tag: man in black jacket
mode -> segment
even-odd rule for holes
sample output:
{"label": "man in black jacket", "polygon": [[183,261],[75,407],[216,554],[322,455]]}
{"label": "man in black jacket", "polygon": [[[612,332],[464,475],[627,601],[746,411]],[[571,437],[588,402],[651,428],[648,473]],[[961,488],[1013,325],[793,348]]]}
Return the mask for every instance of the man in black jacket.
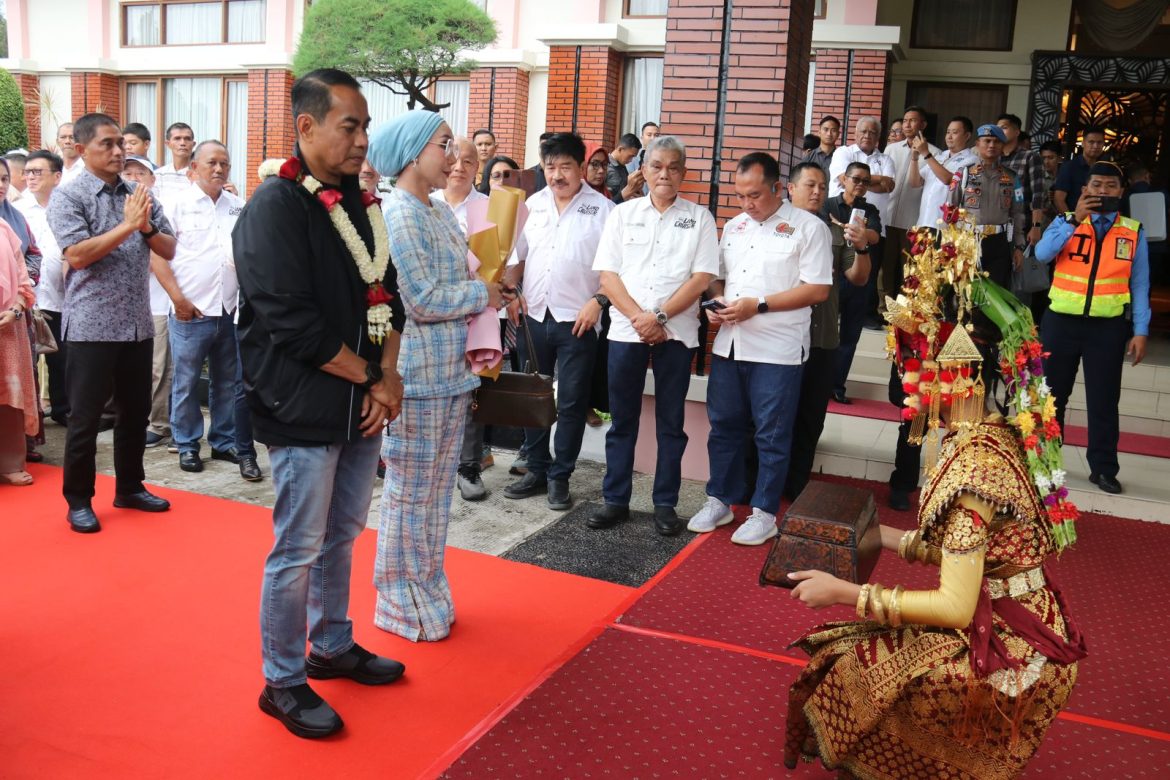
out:
{"label": "man in black jacket", "polygon": [[[348,678],[364,684],[388,684],[403,675],[403,664],[373,655],[356,644],[347,613],[353,542],[366,524],[383,425],[398,414],[404,388],[396,367],[404,316],[376,200],[361,191],[357,177],[367,152],[368,109],[356,80],[341,71],[326,69],[305,74],[292,87],[292,105],[299,153],[257,189],[232,234],[241,294],[238,331],[245,386],[257,439],[269,448],[276,499],[273,513],[275,544],[265,563],[261,608],[263,667],[266,683],[259,706],[300,737],[323,737],[342,728],[342,720],[308,685],[306,679]],[[333,224],[330,208],[338,214],[342,232]],[[304,655],[306,636],[312,646],[307,662]]]}

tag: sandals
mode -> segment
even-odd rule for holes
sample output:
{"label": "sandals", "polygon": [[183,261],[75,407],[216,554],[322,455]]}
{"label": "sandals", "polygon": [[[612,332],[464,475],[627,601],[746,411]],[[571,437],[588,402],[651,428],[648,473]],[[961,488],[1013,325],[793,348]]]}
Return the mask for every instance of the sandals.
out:
{"label": "sandals", "polygon": [[24,470],[15,472],[0,474],[0,484],[5,484],[15,486],[28,486],[34,483],[33,476]]}

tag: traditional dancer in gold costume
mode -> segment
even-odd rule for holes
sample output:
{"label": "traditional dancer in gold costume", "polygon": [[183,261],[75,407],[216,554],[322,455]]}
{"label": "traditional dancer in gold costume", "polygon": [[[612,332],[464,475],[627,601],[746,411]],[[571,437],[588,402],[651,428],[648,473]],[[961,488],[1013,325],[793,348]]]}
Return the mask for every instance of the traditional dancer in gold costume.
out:
{"label": "traditional dancer in gold costume", "polygon": [[[1042,375],[1042,352],[1027,310],[978,272],[977,237],[958,210],[950,210],[940,231],[917,229],[906,269],[906,283],[897,301],[887,299],[890,353],[900,366],[908,395],[904,418],[912,421],[912,436],[925,443],[928,463],[938,454],[921,496],[918,529],[907,532],[882,527],[882,545],[906,560],[939,567],[939,586],[928,591],[846,582],[823,572],[797,572],[793,596],[814,608],[838,604],[855,605],[860,623],[829,623],[817,628],[796,642],[812,659],[790,689],[784,762],[791,768],[801,756],[862,780],[904,778],[995,780],[1019,776],[1071,693],[1085,646],[1044,561],[1074,541],[1076,508],[1067,502],[1054,402]],[[1000,329],[999,364],[1014,417],[984,417],[983,357],[971,337],[978,311]],[[944,309],[957,316],[958,324],[944,323]]]}

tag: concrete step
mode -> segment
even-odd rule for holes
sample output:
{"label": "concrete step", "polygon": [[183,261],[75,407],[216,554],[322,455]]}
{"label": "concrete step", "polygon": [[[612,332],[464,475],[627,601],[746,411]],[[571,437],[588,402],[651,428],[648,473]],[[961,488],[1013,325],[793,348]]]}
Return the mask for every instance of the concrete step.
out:
{"label": "concrete step", "polygon": [[[1166,481],[1165,459],[1124,453],[1119,454],[1121,471],[1118,477],[1125,489],[1122,495],[1110,495],[1101,491],[1088,481],[1089,472],[1082,447],[1065,446],[1064,450],[1065,466],[1068,473],[1067,483],[1071,500],[1083,511],[1099,512],[1120,517],[1166,523],[1170,522],[1170,485]],[[894,423],[829,413],[813,466],[815,472],[881,481],[887,481],[892,470],[897,437],[897,427]]]}
{"label": "concrete step", "polygon": [[[1170,436],[1170,365],[1141,364],[1135,367],[1127,363],[1123,369],[1121,400],[1121,430],[1128,432]],[[854,397],[882,400],[888,399],[889,363],[886,358],[884,334],[873,331],[863,331],[850,373],[848,394]],[[1085,396],[1082,371],[1070,397],[1068,422],[1075,425],[1085,425]]]}

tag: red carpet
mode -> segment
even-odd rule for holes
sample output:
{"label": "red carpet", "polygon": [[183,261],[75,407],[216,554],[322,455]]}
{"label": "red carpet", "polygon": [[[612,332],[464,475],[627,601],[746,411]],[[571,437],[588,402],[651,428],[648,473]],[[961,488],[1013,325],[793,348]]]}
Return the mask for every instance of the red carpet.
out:
{"label": "red carpet", "polygon": [[[829,413],[895,422],[900,419],[898,410],[887,402],[869,399],[854,398],[849,405],[830,400]],[[1119,439],[1118,448],[1119,452],[1162,458],[1170,458],[1170,437],[1159,436],[1121,431]],[[1086,447],[1088,442],[1087,428],[1083,426],[1067,426],[1065,434],[1065,442],[1073,446]]]}
{"label": "red carpet", "polygon": [[374,532],[363,533],[356,547],[352,609],[357,640],[369,649],[401,659],[409,666],[405,680],[382,689],[338,681],[314,683],[347,721],[344,733],[323,743],[299,740],[256,708],[261,685],[257,608],[262,564],[271,542],[270,510],[171,490],[157,490],[175,504],[171,512],[156,516],[110,508],[112,480],[100,477],[95,505],[105,530],[91,537],[68,530],[57,468],[31,467],[38,481],[32,488],[0,488],[0,512],[6,537],[0,555],[0,636],[5,664],[0,686],[0,778],[72,778],[417,777],[486,716],[595,633],[592,628],[632,593],[631,589],[451,548],[447,561],[459,617],[449,640],[416,646],[372,627]]}
{"label": "red carpet", "polygon": [[[780,765],[786,689],[805,657],[786,646],[806,629],[824,620],[850,618],[851,610],[841,607],[814,613],[788,598],[787,590],[759,587],[755,581],[767,547],[743,548],[728,542],[734,525],[695,541],[686,558],[645,592],[608,631],[532,693],[451,766],[449,777],[520,776],[596,776],[608,770],[617,776],[744,777],[836,777],[816,765],[789,772]],[[1162,551],[1170,547],[1170,527],[1091,514],[1078,525],[1082,541],[1058,562],[1057,569],[1075,615],[1089,639],[1090,657],[1081,663],[1077,690],[1025,775],[1029,778],[1162,778],[1170,761],[1170,698],[1162,644],[1170,633],[1170,612],[1155,594],[1168,592]],[[921,587],[934,586],[935,571],[883,556],[873,579]],[[897,527],[911,527],[913,515],[882,509],[882,522]],[[832,477],[873,490],[884,508],[887,488],[875,484]],[[1124,572],[1143,572],[1139,579]]]}

